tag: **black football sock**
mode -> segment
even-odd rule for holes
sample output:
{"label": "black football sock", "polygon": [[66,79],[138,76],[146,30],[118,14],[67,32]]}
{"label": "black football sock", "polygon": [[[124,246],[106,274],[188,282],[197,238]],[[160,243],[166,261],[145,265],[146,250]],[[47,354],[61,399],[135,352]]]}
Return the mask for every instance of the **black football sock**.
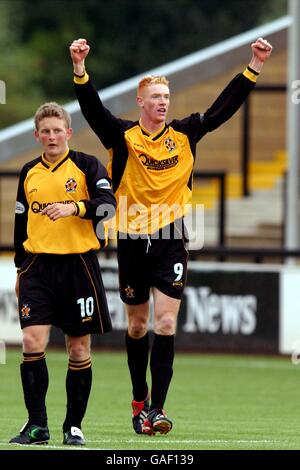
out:
{"label": "black football sock", "polygon": [[147,333],[142,338],[136,339],[129,336],[127,331],[126,338],[127,360],[131,378],[132,386],[133,398],[137,401],[143,401],[147,397],[148,391],[148,387],[146,379],[147,367],[148,367],[149,345],[149,334]]}
{"label": "black football sock", "polygon": [[174,335],[167,336],[155,334],[151,353],[150,366],[152,379],[151,400],[151,404],[150,409],[159,408],[157,409],[162,409],[164,405],[170,383],[172,378],[173,372],[174,348]]}
{"label": "black football sock", "polygon": [[91,357],[86,360],[80,361],[76,361],[69,359],[68,370],[66,378],[67,406],[66,418],[63,424],[63,432],[68,431],[73,425],[81,429],[81,423],[86,410],[92,384],[92,380]]}
{"label": "black football sock", "polygon": [[43,427],[47,427],[47,417],[45,400],[49,382],[48,371],[45,358],[45,352],[41,352],[39,353],[23,353],[24,362],[20,366],[21,377],[24,395],[25,404],[28,411],[28,417],[29,423]]}

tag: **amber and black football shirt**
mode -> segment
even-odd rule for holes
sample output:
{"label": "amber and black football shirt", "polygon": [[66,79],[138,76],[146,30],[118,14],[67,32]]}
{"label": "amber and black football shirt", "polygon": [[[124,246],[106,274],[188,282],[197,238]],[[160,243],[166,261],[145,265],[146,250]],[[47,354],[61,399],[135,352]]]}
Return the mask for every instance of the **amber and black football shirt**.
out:
{"label": "amber and black football shirt", "polygon": [[246,99],[256,82],[256,73],[248,68],[244,72],[239,74],[228,84],[209,109],[203,115],[197,112],[181,120],[174,120],[151,135],[137,120],[136,122],[120,119],[112,115],[108,109],[104,107],[98,94],[87,73],[81,78],[74,76],[76,94],[83,114],[91,127],[109,152],[111,158],[108,167],[118,204],[117,217],[117,228],[122,232],[151,234],[184,215],[191,204],[192,176],[197,142],[207,133],[218,127],[232,116]]}
{"label": "amber and black football shirt", "polygon": [[[43,155],[24,165],[20,175],[15,212],[15,263],[17,267],[21,266],[27,253],[61,254],[82,253],[100,248],[101,242],[97,237],[95,231],[98,223],[106,217],[107,211],[97,217],[98,206],[111,207],[111,217],[116,204],[111,187],[111,181],[105,168],[96,157],[72,150],[68,150],[59,160],[52,164],[45,159]],[[78,216],[63,217],[55,221],[46,216],[41,216],[41,211],[48,205],[59,202],[67,204],[73,201],[79,204],[80,210]]]}

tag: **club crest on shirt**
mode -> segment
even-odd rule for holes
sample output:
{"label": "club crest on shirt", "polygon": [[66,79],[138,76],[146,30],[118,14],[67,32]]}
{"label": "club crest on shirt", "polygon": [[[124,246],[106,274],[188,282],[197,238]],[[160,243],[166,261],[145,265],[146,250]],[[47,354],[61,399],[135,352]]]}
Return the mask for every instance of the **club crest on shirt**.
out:
{"label": "club crest on shirt", "polygon": [[66,191],[67,193],[74,192],[75,192],[77,187],[77,183],[75,179],[73,178],[69,178],[65,184]]}
{"label": "club crest on shirt", "polygon": [[21,311],[21,316],[23,320],[25,319],[29,319],[31,317],[30,314],[30,310],[31,310],[29,306],[27,305],[29,304],[23,304]]}
{"label": "club crest on shirt", "polygon": [[167,147],[168,152],[171,152],[176,149],[176,145],[174,141],[170,138],[167,138],[164,142],[166,149]]}

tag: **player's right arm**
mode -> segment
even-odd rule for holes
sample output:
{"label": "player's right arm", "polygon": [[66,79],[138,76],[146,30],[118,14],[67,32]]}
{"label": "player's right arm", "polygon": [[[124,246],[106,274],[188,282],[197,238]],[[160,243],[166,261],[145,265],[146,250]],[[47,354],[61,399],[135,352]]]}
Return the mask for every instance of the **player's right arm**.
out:
{"label": "player's right arm", "polygon": [[119,121],[116,117],[112,115],[108,109],[104,107],[96,89],[92,83],[85,69],[85,59],[89,52],[90,48],[85,39],[78,39],[73,41],[69,49],[71,57],[73,63],[75,91],[82,113],[90,126],[104,145],[107,150],[113,147],[114,138],[119,129]]}
{"label": "player's right arm", "polygon": [[15,256],[14,261],[17,269],[21,268],[26,256],[26,253],[23,244],[27,238],[27,232],[28,210],[29,206],[27,200],[24,186],[27,173],[28,170],[25,165],[22,170],[20,174],[17,195],[15,213],[14,236],[14,242]]}

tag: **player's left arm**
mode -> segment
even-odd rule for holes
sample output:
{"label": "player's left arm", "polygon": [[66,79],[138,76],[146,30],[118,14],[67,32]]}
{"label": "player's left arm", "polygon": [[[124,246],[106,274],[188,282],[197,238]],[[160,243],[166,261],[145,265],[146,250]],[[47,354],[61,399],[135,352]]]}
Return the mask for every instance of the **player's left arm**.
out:
{"label": "player's left arm", "polygon": [[258,76],[264,63],[270,55],[272,51],[272,47],[269,42],[262,38],[258,38],[255,42],[251,44],[252,53],[252,57],[247,67],[243,73],[239,73],[225,88],[217,98],[212,105],[202,116],[202,125],[205,132],[212,131],[228,120],[240,107],[254,87]]}
{"label": "player's left arm", "polygon": [[24,187],[27,174],[28,170],[26,164],[22,169],[20,174],[17,194],[15,212],[14,235],[14,245],[15,253],[14,262],[17,269],[19,269],[24,261],[26,256],[26,253],[23,244],[27,238],[27,232],[28,212],[29,208],[26,196]]}
{"label": "player's left arm", "polygon": [[54,203],[49,205],[41,211],[41,215],[47,215],[51,220],[55,221],[61,218],[68,217],[76,214],[78,210],[76,204],[77,203],[70,202],[69,204],[61,203]]}
{"label": "player's left arm", "polygon": [[[106,169],[96,157],[82,154],[81,158],[77,163],[85,174],[87,187],[90,198],[76,202],[72,201],[68,204],[60,203],[55,203],[47,206],[41,213],[41,215],[47,215],[50,219],[54,221],[64,217],[74,216],[78,216],[85,219],[90,219],[99,221],[105,217],[107,221],[115,215],[116,201],[111,186],[111,182]],[[106,209],[106,215],[99,216],[99,207],[101,206]]]}
{"label": "player's left arm", "polygon": [[[99,221],[105,217],[107,221],[115,215],[116,201],[111,184],[111,180],[104,165],[95,157],[85,155],[83,159],[85,166],[84,170],[86,177],[87,188],[90,198],[79,202],[80,212],[78,215],[86,219],[91,219]],[[100,215],[103,211],[99,210],[101,207],[109,213],[100,217]]]}

